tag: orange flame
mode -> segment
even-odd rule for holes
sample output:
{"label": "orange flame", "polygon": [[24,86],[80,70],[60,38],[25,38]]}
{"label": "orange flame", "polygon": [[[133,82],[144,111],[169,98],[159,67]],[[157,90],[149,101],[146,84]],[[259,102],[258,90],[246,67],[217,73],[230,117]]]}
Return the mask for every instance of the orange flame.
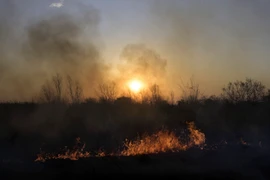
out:
{"label": "orange flame", "polygon": [[77,160],[81,158],[85,158],[90,157],[90,153],[86,151],[84,151],[85,147],[85,143],[83,144],[82,145],[79,137],[77,138],[76,139],[76,144],[72,151],[66,148],[68,147],[65,147],[65,152],[63,153],[53,154],[45,153],[41,152],[41,153],[37,155],[37,159],[35,161],[45,162],[46,160],[53,159],[64,159]]}
{"label": "orange flame", "polygon": [[188,122],[188,130],[189,130],[191,134],[190,133],[190,138],[189,147],[191,147],[195,145],[196,146],[200,146],[205,144],[205,134],[201,132],[198,129],[197,130],[195,125],[194,122],[190,122],[189,124]]}
{"label": "orange flame", "polygon": [[195,125],[192,121],[192,123],[188,123],[188,129],[190,132],[190,140],[188,144],[183,144],[185,143],[180,142],[179,138],[173,132],[169,132],[168,130],[159,131],[159,132],[150,136],[147,136],[142,139],[143,140],[129,141],[127,139],[124,145],[127,149],[122,151],[121,155],[125,156],[129,156],[143,154],[154,154],[164,152],[175,152],[183,150],[186,150],[194,146],[200,146],[204,144],[205,142],[205,134],[196,129]]}
{"label": "orange flame", "polygon": [[[108,154],[108,155],[113,156],[131,156],[145,154],[155,154],[165,152],[175,152],[182,151],[195,146],[199,146],[203,147],[205,140],[205,134],[196,129],[195,125],[192,121],[192,123],[188,123],[188,129],[190,133],[189,138],[189,143],[182,143],[175,133],[167,130],[162,130],[158,132],[151,135],[146,135],[141,139],[136,140],[132,141],[126,140],[124,144],[125,149],[120,152],[116,154],[112,153]],[[86,158],[92,156],[99,157],[103,157],[107,155],[105,152],[101,150],[98,151],[96,155],[90,155],[90,152],[84,151],[85,145],[80,146],[81,143],[79,138],[76,139],[77,144],[73,150],[67,150],[62,154],[55,154],[57,155],[52,154],[40,153],[35,161],[39,161],[43,162],[50,159],[66,159],[77,160],[81,158]]]}
{"label": "orange flame", "polygon": [[160,131],[153,135],[144,137],[142,140],[128,141],[127,139],[124,144],[124,146],[128,149],[121,151],[121,155],[125,156],[129,156],[143,154],[153,154],[163,152],[171,151],[173,152],[181,150],[186,150],[187,146],[180,143],[178,139],[174,133],[166,130],[162,130],[164,131]]}

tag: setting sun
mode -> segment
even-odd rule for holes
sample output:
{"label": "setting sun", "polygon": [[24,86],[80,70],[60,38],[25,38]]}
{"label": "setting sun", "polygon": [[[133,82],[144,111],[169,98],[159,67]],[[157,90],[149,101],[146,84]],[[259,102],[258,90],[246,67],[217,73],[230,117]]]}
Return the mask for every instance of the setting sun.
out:
{"label": "setting sun", "polygon": [[131,82],[130,80],[129,86],[130,90],[136,93],[140,91],[142,88],[142,82],[138,80],[132,80]]}

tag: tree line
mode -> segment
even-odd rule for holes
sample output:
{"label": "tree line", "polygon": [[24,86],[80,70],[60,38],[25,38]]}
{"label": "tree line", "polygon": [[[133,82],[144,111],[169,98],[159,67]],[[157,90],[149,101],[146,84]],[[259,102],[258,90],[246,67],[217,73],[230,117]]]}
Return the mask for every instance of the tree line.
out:
{"label": "tree line", "polygon": [[150,86],[148,90],[142,90],[139,94],[135,94],[131,92],[124,93],[120,94],[117,88],[117,84],[113,82],[99,84],[96,90],[96,97],[85,97],[84,95],[82,86],[79,81],[73,78],[69,74],[65,77],[59,74],[57,74],[43,84],[39,93],[33,100],[38,103],[69,103],[73,104],[85,102],[90,101],[102,102],[106,102],[111,103],[120,98],[121,99],[126,98],[132,100],[139,101],[143,103],[148,103],[153,104],[165,102],[173,104],[177,102],[191,103],[197,103],[203,100],[208,99],[230,103],[248,102],[252,103],[266,101],[270,100],[270,91],[261,81],[255,80],[251,78],[247,78],[244,80],[237,80],[233,82],[229,82],[227,85],[222,88],[222,93],[216,96],[212,95],[207,97],[202,95],[198,84],[195,83],[194,78],[190,79],[189,83],[185,84],[183,83],[178,86],[181,92],[181,99],[176,100],[172,91],[166,99],[160,89],[159,85],[155,84]]}

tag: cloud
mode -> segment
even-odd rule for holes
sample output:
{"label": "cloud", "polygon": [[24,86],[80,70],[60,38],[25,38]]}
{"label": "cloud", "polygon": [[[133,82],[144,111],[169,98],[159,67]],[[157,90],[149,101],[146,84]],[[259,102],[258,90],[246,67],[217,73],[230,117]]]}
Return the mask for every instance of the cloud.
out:
{"label": "cloud", "polygon": [[53,7],[58,8],[62,7],[64,4],[64,0],[60,0],[60,2],[50,4],[49,8],[50,7]]}

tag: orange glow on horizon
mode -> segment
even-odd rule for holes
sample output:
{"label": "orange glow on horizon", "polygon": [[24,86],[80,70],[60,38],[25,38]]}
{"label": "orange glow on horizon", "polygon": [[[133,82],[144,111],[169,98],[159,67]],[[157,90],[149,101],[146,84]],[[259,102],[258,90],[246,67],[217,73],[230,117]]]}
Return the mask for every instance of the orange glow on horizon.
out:
{"label": "orange glow on horizon", "polygon": [[143,87],[143,84],[140,80],[134,79],[132,80],[128,83],[129,90],[130,89],[132,92],[137,93],[141,91]]}

